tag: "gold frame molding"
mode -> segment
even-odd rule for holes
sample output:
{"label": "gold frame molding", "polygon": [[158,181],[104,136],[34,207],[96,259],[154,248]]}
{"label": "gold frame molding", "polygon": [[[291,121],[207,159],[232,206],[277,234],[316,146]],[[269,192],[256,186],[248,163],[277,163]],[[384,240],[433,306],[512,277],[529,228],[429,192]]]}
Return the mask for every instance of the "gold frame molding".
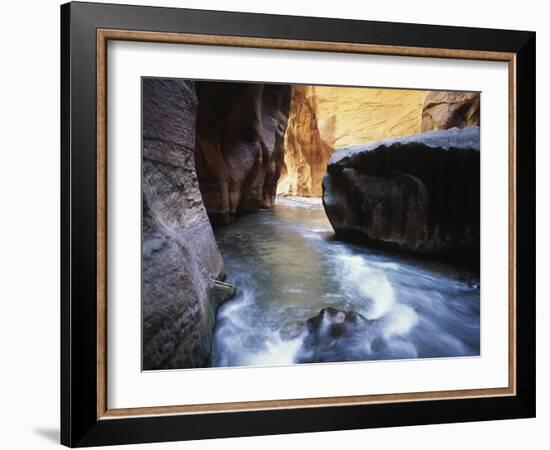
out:
{"label": "gold frame molding", "polygon": [[[125,417],[209,413],[336,406],[413,401],[508,396],[516,395],[516,186],[516,147],[515,140],[516,118],[516,57],[514,53],[379,45],[239,37],[231,36],[168,33],[107,29],[97,29],[97,281],[97,420],[115,419]],[[109,409],[107,403],[107,231],[107,113],[107,42],[110,40],[260,48],[408,56],[499,61],[508,63],[509,81],[509,201],[509,231],[508,235],[509,257],[509,302],[508,386],[501,388],[458,390],[353,396],[255,401],[193,405],[156,406],[132,408]]]}

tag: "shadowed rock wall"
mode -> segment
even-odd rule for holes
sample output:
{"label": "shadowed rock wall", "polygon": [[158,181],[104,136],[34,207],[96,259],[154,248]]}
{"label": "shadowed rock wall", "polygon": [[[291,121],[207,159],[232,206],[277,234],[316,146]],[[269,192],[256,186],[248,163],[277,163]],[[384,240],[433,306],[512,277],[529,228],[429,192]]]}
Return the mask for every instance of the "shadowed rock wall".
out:
{"label": "shadowed rock wall", "polygon": [[235,215],[255,211],[261,208],[271,207],[275,201],[276,189],[284,158],[284,136],[287,125],[290,102],[290,86],[241,83],[195,82],[198,101],[197,138],[195,151],[197,172],[204,203],[212,222],[224,224],[230,223]]}
{"label": "shadowed rock wall", "polygon": [[199,367],[207,365],[210,357],[214,312],[218,303],[232,294],[232,287],[216,281],[223,271],[223,263],[202,200],[196,175],[194,154],[195,144],[195,125],[197,104],[193,82],[175,80],[143,79],[143,90],[142,249],[143,369]]}

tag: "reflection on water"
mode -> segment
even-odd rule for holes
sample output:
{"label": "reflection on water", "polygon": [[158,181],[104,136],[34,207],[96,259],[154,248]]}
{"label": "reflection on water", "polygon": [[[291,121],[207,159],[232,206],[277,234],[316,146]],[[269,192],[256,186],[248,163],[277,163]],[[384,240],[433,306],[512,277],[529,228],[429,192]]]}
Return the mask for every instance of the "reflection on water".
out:
{"label": "reflection on water", "polygon": [[[480,330],[479,283],[476,277],[450,267],[386,253],[334,240],[332,230],[321,205],[281,199],[272,210],[264,210],[237,219],[233,225],[216,230],[216,237],[223,255],[229,282],[237,287],[237,295],[218,309],[213,348],[212,366],[261,365],[280,365],[309,362],[367,360],[479,355]],[[342,336],[323,332],[323,320],[313,340],[300,322],[317,315],[325,307],[357,312],[367,319]],[[288,329],[298,329],[296,333],[286,333]]]}

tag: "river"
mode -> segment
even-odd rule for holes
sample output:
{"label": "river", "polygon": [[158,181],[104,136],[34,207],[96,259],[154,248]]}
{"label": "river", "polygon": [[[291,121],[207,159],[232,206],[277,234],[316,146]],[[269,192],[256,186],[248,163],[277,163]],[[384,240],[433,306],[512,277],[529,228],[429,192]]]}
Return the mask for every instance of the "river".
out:
{"label": "river", "polygon": [[[480,290],[478,277],[450,266],[372,249],[336,240],[321,204],[316,200],[279,198],[273,208],[237,218],[232,225],[214,230],[224,259],[227,281],[237,288],[236,295],[218,308],[212,355],[212,366],[259,366],[314,362],[474,356],[480,354]],[[331,336],[323,341],[307,339],[307,331],[300,322],[317,315],[326,306],[345,311],[355,311],[365,318],[365,326],[342,338]]]}

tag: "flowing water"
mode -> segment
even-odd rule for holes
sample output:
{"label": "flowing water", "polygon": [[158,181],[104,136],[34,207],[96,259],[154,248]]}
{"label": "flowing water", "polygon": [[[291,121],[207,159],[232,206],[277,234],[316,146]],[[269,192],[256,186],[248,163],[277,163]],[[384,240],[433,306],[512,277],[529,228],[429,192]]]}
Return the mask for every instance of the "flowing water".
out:
{"label": "flowing water", "polygon": [[[478,278],[452,267],[376,250],[336,240],[320,203],[279,198],[274,208],[238,218],[232,225],[216,230],[216,237],[224,259],[228,282],[236,286],[238,294],[218,308],[213,347],[212,366],[277,365],[312,362],[467,356],[480,355],[480,294]],[[344,311],[354,311],[366,318],[345,333],[323,333],[323,319],[318,330],[307,329],[302,321],[317,315],[327,306]],[[344,315],[336,314],[335,323],[344,321]]]}

